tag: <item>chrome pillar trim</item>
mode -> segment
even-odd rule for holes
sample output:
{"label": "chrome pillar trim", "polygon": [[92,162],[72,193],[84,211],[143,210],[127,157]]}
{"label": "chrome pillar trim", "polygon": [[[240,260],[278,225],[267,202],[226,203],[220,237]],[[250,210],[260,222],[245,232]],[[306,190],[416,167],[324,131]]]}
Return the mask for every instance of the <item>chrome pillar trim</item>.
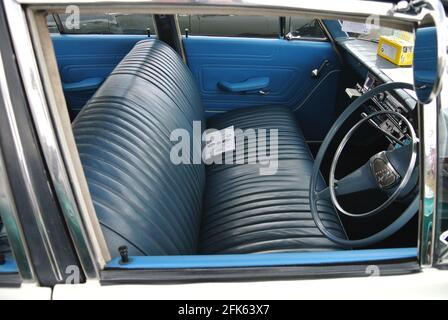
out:
{"label": "chrome pillar trim", "polygon": [[419,121],[420,137],[422,141],[420,145],[420,209],[418,249],[420,263],[422,267],[431,267],[433,263],[435,230],[434,229],[436,216],[437,198],[436,186],[437,180],[436,172],[437,154],[437,121],[437,103],[435,99],[429,104],[425,105],[418,103],[419,113]]}
{"label": "chrome pillar trim", "polygon": [[[20,223],[11,189],[10,190],[9,179],[6,170],[2,153],[0,149],[0,214],[5,227],[11,249],[20,274],[23,282],[35,282],[35,276],[31,267],[29,253]],[[8,113],[8,120],[13,129],[15,142],[20,143],[20,138],[18,134],[17,128],[14,116],[12,112],[12,105],[2,59],[0,53],[0,88],[2,95],[4,104]]]}
{"label": "chrome pillar trim", "polygon": [[[438,164],[439,154],[438,143],[439,135],[438,116],[441,94],[440,92],[437,97],[428,104],[424,104],[418,103],[419,113],[419,122],[420,136],[423,142],[420,146],[420,207],[419,236],[418,243],[420,263],[422,267],[433,267],[435,255],[437,217],[438,213],[438,185],[439,169]],[[437,40],[438,42],[438,58],[439,64],[443,67],[439,70],[438,83],[443,89],[443,81],[446,76],[446,65],[445,63],[447,50],[447,22],[444,9],[440,1],[436,0],[426,0],[432,7],[431,13],[438,32]],[[428,13],[429,9],[424,9],[422,12],[423,17]],[[447,89],[441,91],[443,94]]]}
{"label": "chrome pillar trim", "polygon": [[[85,231],[83,222],[80,216],[77,203],[67,171],[65,162],[61,152],[58,137],[55,131],[52,116],[48,109],[47,100],[38,67],[25,13],[20,4],[13,0],[5,0],[4,5],[21,76],[25,89],[32,117],[42,150],[55,191],[73,241],[85,273],[86,278],[98,278],[100,265],[94,254]],[[46,230],[41,230],[43,237]],[[51,249],[51,243],[48,243],[49,249]]]}
{"label": "chrome pillar trim", "polygon": [[[8,121],[11,127],[14,141],[14,146],[19,156],[18,162],[19,160],[20,169],[27,183],[26,184],[27,192],[30,198],[36,218],[36,222],[39,229],[39,233],[45,248],[44,248],[49,258],[53,273],[58,280],[62,280],[62,272],[57,263],[57,258],[51,246],[50,240],[46,231],[46,229],[42,219],[41,209],[38,203],[36,194],[33,187],[29,171],[26,162],[22,145],[22,143],[14,113],[13,106],[10,98],[8,86],[6,78],[2,76],[2,92],[5,96],[4,100],[6,109],[8,116]],[[4,75],[3,63],[1,69]]]}

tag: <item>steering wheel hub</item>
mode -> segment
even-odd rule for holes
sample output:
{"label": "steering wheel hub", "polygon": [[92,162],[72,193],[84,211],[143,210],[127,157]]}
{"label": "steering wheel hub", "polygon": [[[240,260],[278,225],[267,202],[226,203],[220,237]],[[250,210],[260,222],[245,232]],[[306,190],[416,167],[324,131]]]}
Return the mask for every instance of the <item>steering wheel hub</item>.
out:
{"label": "steering wheel hub", "polygon": [[372,157],[371,162],[371,166],[372,172],[375,178],[378,185],[381,189],[386,190],[390,189],[395,186],[401,177],[390,162],[385,152],[380,152],[380,153]]}

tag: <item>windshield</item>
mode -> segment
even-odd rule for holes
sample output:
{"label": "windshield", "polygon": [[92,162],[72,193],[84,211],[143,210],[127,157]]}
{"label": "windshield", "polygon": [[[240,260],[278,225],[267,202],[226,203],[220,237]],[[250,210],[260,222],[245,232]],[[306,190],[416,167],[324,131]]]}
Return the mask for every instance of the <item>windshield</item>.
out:
{"label": "windshield", "polygon": [[386,27],[375,25],[374,21],[371,23],[360,23],[348,21],[340,21],[342,26],[342,30],[346,32],[351,38],[366,40],[375,42],[379,41],[380,36],[395,36],[409,41],[413,41],[413,35],[407,32]]}

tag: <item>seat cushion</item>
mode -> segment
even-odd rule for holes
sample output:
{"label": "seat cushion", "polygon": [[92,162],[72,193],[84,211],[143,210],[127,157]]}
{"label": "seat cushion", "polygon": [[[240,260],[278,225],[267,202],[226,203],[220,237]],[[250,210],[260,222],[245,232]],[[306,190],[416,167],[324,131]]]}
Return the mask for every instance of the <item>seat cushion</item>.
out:
{"label": "seat cushion", "polygon": [[[309,202],[309,186],[313,163],[313,159],[309,149],[293,115],[287,108],[273,106],[249,108],[233,111],[211,118],[206,125],[210,128],[221,129],[233,126],[240,129],[278,129],[278,169],[275,175],[260,175],[260,164],[248,164],[249,154],[245,154],[245,164],[212,164],[206,168],[206,188],[204,198],[204,210],[202,220],[199,245],[200,253],[205,254],[259,253],[273,252],[333,250],[337,247],[320,232],[312,219]],[[336,235],[345,237],[344,230],[330,202],[321,201],[318,207],[325,225]]]}

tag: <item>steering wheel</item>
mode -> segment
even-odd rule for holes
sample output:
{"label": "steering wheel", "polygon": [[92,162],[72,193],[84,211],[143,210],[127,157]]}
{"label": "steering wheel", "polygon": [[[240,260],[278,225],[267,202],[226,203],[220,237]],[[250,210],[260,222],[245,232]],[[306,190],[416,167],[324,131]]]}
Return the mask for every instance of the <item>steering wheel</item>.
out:
{"label": "steering wheel", "polygon": [[[341,246],[353,248],[367,246],[387,238],[407,224],[418,211],[419,204],[418,195],[414,198],[404,212],[391,224],[382,230],[364,239],[351,240],[335,236],[324,224],[319,216],[318,207],[318,201],[330,201],[339,212],[351,217],[364,217],[376,215],[390,205],[398,198],[409,195],[417,183],[418,176],[417,155],[418,139],[410,122],[400,113],[390,110],[385,110],[372,113],[356,123],[343,138],[337,149],[331,164],[328,188],[316,189],[323,184],[320,168],[326,153],[337,132],[352,114],[358,110],[365,103],[378,94],[395,89],[406,89],[413,90],[413,86],[409,84],[400,82],[393,82],[380,85],[369,91],[352,102],[349,106],[339,117],[330,129],[323,142],[316,157],[310,183],[310,205],[312,216],[318,228],[328,239]],[[340,155],[349,140],[361,125],[375,117],[383,114],[391,114],[402,121],[408,128],[411,142],[404,144],[389,133],[378,126],[372,126],[396,142],[401,146],[388,151],[382,151],[374,155],[362,166],[339,180],[335,180],[335,172]],[[386,194],[387,200],[374,209],[367,212],[354,214],[344,209],[338,201],[337,196],[355,193],[372,189],[381,190]]]}

